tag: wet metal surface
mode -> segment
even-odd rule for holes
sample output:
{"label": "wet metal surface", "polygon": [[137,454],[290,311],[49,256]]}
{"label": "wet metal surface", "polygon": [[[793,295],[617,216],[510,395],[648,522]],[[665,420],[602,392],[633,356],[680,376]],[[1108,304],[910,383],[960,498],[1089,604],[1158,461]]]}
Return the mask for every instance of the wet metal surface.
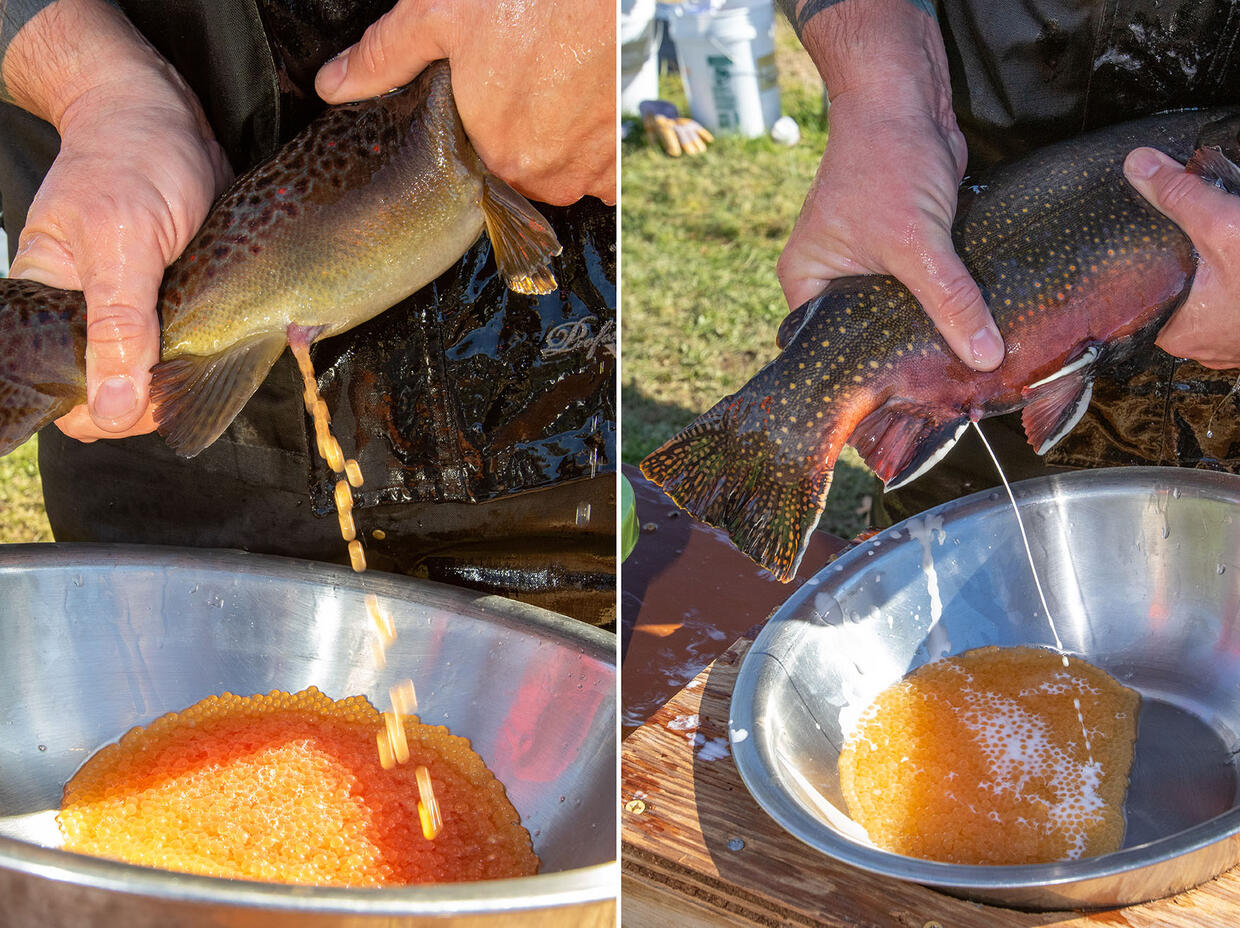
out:
{"label": "wet metal surface", "polygon": [[812,578],[768,623],[747,655],[734,691],[730,725],[750,735],[731,744],[745,784],[768,813],[797,838],[844,863],[988,902],[1042,909],[1127,905],[1176,893],[1209,879],[1240,861],[1240,699],[1240,477],[1174,468],[1111,468],[1024,481],[1013,486],[1030,538],[1032,554],[1067,653],[1087,659],[1142,695],[1138,737],[1126,809],[1127,831],[1121,851],[1088,859],[1024,866],[964,866],[898,856],[874,847],[847,817],[837,774],[839,752],[858,715],[888,686],[925,662],[985,645],[1051,645],[1053,639],[1006,494],[990,490],[944,505],[876,535]]}

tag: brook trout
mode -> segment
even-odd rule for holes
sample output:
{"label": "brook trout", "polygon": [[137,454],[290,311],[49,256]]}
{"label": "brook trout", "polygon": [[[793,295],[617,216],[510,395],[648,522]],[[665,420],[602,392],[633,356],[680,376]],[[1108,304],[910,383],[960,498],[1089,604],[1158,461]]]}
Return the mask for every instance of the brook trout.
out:
{"label": "brook trout", "polygon": [[[159,301],[162,330],[161,360],[152,369],[151,393],[158,430],[177,453],[190,458],[212,443],[240,411],[291,339],[309,342],[345,331],[391,307],[445,272],[487,229],[500,271],[512,289],[525,293],[548,293],[557,285],[548,263],[561,250],[551,227],[526,199],[486,170],[467,139],[454,104],[447,62],[436,62],[407,87],[367,102],[332,107],[271,158],[237,180],[213,207],[199,232],[165,274]],[[37,430],[85,400],[86,315],[83,295],[21,280],[0,280],[0,455],[9,452]]]}
{"label": "brook trout", "polygon": [[837,458],[845,442],[853,446],[890,489],[909,482],[940,461],[971,421],[1021,409],[1026,436],[1037,453],[1044,453],[1073,428],[1087,409],[1095,372],[1149,343],[1189,290],[1197,260],[1189,239],[1130,187],[1121,172],[1125,156],[1138,146],[1158,147],[1231,192],[1240,194],[1234,159],[1240,151],[1240,113],[1215,110],[1166,114],[1115,126],[1045,148],[994,170],[983,184],[962,189],[952,240],[979,287],[1006,341],[1006,358],[995,372],[975,373],[954,356],[910,292],[891,276],[841,278],[786,318],[779,330],[780,353],[735,394],[726,397],[643,461],[641,471],[693,516],[725,530],[739,549],[785,582],[793,577],[824,507]]}

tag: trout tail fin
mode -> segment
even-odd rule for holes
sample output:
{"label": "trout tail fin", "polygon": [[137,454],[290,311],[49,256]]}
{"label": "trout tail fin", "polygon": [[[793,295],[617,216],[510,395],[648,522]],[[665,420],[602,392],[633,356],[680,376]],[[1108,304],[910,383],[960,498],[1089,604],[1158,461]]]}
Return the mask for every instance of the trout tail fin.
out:
{"label": "trout tail fin", "polygon": [[0,455],[8,454],[39,430],[86,400],[85,376],[86,312],[81,292],[54,289],[32,281],[17,279],[2,279],[0,283]]}
{"label": "trout tail fin", "polygon": [[722,401],[642,461],[640,467],[646,477],[657,484],[679,506],[702,521],[725,530],[736,547],[783,582],[792,580],[825,504],[838,448],[806,458],[789,457],[765,429],[746,429],[742,435],[731,423],[737,407],[730,399]]}

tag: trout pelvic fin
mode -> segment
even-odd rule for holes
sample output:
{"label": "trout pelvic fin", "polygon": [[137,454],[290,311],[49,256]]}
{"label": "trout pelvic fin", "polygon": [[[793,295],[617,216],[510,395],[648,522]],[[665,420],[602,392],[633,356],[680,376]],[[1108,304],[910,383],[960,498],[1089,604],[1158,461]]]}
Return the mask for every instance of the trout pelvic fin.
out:
{"label": "trout pelvic fin", "polygon": [[215,355],[205,357],[186,355],[159,362],[153,367],[150,391],[152,400],[157,406],[154,416],[158,431],[173,450],[183,457],[194,457],[217,439],[241,410],[263,380],[287,343],[283,332],[235,345]]}
{"label": "trout pelvic fin", "polygon": [[1022,421],[1028,441],[1038,455],[1044,455],[1078,423],[1088,408],[1092,393],[1092,367],[1099,353],[1098,347],[1089,346],[1082,355],[1049,377],[1025,387],[1022,393],[1029,400],[1022,411]]}
{"label": "trout pelvic fin", "polygon": [[892,490],[910,482],[930,469],[953,447],[969,424],[969,418],[962,414],[946,418],[942,414],[945,410],[936,410],[893,398],[865,417],[854,429],[848,441],[884,482],[885,489]]}
{"label": "trout pelvic fin", "polygon": [[557,284],[550,267],[550,259],[561,253],[562,249],[551,226],[526,198],[496,176],[487,173],[484,178],[482,205],[487,231],[500,273],[505,279],[510,289],[522,294],[545,294],[553,291]]}
{"label": "trout pelvic fin", "polygon": [[674,502],[700,520],[725,530],[735,547],[783,582],[789,582],[795,575],[813,530],[818,524],[832,479],[834,453],[819,462],[782,460],[777,449],[766,435],[754,432],[739,437],[727,424],[728,400],[724,400],[641,462],[642,474],[661,487]]}

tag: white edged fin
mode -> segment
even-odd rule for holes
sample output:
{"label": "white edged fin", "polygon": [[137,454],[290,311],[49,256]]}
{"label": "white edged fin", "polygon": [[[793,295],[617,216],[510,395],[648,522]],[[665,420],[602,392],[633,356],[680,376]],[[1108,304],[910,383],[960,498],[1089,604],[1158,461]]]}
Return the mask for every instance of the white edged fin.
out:
{"label": "white edged fin", "polygon": [[971,423],[967,419],[959,424],[951,438],[940,445],[912,472],[899,474],[891,481],[884,484],[884,490],[889,491],[897,489],[911,482],[931,469],[949,453]]}
{"label": "white edged fin", "polygon": [[1095,362],[1099,354],[1098,346],[1088,346],[1081,356],[1047,377],[1025,387],[1024,392],[1031,393],[1039,388],[1072,375]]}
{"label": "white edged fin", "polygon": [[894,488],[913,479],[937,463],[958,440],[969,420],[962,410],[930,406],[900,398],[891,398],[865,416],[854,428],[847,441],[888,488]]}
{"label": "white edged fin", "polygon": [[1088,408],[1092,395],[1092,380],[1086,383],[1084,390],[1080,393],[1074,406],[1069,410],[1068,415],[1062,426],[1047,438],[1042,445],[1035,448],[1035,452],[1040,455],[1045,455],[1080,422]]}
{"label": "white edged fin", "polygon": [[1023,426],[1029,443],[1038,455],[1046,453],[1078,424],[1088,408],[1092,393],[1092,366],[1099,353],[1097,346],[1090,346],[1075,360],[1051,376],[1021,390],[1026,402],[1021,414]]}

